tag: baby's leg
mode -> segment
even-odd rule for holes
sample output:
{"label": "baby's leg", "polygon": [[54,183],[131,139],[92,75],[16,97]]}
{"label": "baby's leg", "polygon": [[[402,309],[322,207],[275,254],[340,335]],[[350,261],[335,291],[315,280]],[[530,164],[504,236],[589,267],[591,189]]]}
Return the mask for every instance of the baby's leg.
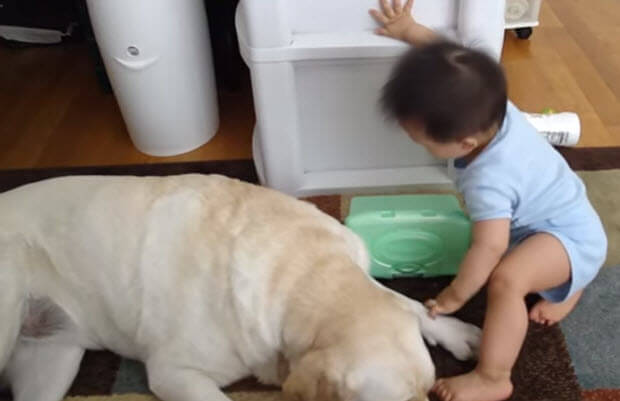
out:
{"label": "baby's leg", "polygon": [[508,398],[513,390],[510,378],[512,368],[516,360],[525,337],[528,325],[528,314],[524,300],[528,293],[537,292],[558,286],[570,279],[570,265],[568,256],[561,242],[551,235],[540,233],[530,237],[508,254],[495,269],[488,283],[488,303],[483,330],[479,362],[475,370],[468,374],[438,381],[434,389],[443,400],[458,401],[496,401]]}
{"label": "baby's leg", "polygon": [[532,309],[529,314],[530,319],[540,324],[548,325],[552,325],[558,322],[568,315],[574,308],[581,297],[583,290],[577,292],[569,298],[562,302],[555,303],[545,300],[539,301]]}

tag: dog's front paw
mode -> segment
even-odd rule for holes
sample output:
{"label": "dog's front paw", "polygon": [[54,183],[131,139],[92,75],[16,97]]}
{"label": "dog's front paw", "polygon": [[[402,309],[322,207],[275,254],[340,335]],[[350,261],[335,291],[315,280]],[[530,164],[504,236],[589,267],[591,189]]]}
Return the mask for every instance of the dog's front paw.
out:
{"label": "dog's front paw", "polygon": [[454,357],[460,360],[467,360],[477,357],[481,336],[481,330],[476,326],[462,321],[453,317],[443,316],[439,316],[434,319],[426,318],[422,324],[422,330],[424,338],[432,345],[440,345],[455,356]]}

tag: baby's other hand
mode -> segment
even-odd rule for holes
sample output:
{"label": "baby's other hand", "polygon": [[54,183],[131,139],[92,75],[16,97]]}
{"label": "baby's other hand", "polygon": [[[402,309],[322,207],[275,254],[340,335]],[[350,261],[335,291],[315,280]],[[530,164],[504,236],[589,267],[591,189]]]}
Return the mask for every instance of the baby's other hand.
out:
{"label": "baby's other hand", "polygon": [[401,0],[381,0],[381,10],[371,9],[370,13],[383,27],[377,29],[375,32],[380,35],[386,36],[405,41],[407,42],[412,30],[417,25],[411,14],[414,0],[406,0],[405,6],[402,6]]}

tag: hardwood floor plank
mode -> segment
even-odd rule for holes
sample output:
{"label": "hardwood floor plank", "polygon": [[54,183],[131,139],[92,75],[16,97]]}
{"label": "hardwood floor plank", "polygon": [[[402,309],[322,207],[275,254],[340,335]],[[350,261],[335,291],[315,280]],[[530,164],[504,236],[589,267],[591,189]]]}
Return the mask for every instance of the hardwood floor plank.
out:
{"label": "hardwood floor plank", "polygon": [[[620,53],[620,45],[617,40],[618,36],[613,34],[617,27],[618,22],[609,27],[599,18],[592,20],[588,20],[591,1],[569,0],[547,0],[555,13],[564,23],[567,32],[580,47],[595,66],[601,76],[614,93],[616,97],[620,99],[620,61],[613,56]],[[614,10],[616,7],[620,8],[619,2],[610,3],[610,10]],[[609,41],[612,37],[616,40]]]}
{"label": "hardwood floor plank", "polygon": [[607,84],[591,61],[574,40],[566,38],[566,33],[561,31],[551,30],[545,30],[543,34],[548,42],[560,55],[562,59],[562,63],[571,71],[581,89],[601,118],[604,123],[610,125],[620,124],[620,100]]}
{"label": "hardwood floor plank", "polygon": [[69,52],[60,52],[57,59],[49,70],[44,66],[40,65],[35,79],[30,82],[26,81],[27,89],[23,92],[19,92],[16,101],[17,107],[14,114],[10,114],[3,124],[2,136],[6,135],[13,138],[12,142],[0,150],[0,159],[6,164],[18,167],[35,165],[42,151],[50,140],[51,134],[68,109],[73,98],[79,91],[79,86],[74,84],[73,73],[76,67]]}

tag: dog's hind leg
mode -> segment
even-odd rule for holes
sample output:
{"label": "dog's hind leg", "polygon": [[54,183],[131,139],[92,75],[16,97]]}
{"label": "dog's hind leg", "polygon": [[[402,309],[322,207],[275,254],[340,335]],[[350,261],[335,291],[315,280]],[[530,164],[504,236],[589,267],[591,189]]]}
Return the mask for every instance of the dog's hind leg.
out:
{"label": "dog's hind leg", "polygon": [[0,373],[2,373],[8,361],[15,346],[19,333],[23,312],[26,291],[24,285],[24,278],[19,270],[23,265],[25,254],[24,248],[6,241],[0,240]]}
{"label": "dog's hind leg", "polygon": [[201,401],[205,400],[214,401],[231,401],[231,399],[222,392],[214,380],[207,376],[204,372],[188,367],[183,367],[182,363],[178,365],[171,364],[170,358],[165,355],[160,358],[152,358],[147,363],[147,370],[149,386],[151,390],[157,397],[163,401]]}
{"label": "dog's hind leg", "polygon": [[19,240],[8,240],[0,237],[0,371],[11,387],[15,401],[58,401],[63,398],[76,374],[84,352],[82,348],[70,345],[55,343],[49,340],[23,337],[49,336],[70,327],[70,321],[58,307],[46,300],[34,300],[28,297],[25,272],[28,265],[32,260],[29,246]]}
{"label": "dog's hind leg", "polygon": [[6,375],[11,385],[15,401],[59,401],[63,399],[78,371],[84,352],[83,348],[76,346],[36,340],[24,340],[19,341],[7,366]]}

